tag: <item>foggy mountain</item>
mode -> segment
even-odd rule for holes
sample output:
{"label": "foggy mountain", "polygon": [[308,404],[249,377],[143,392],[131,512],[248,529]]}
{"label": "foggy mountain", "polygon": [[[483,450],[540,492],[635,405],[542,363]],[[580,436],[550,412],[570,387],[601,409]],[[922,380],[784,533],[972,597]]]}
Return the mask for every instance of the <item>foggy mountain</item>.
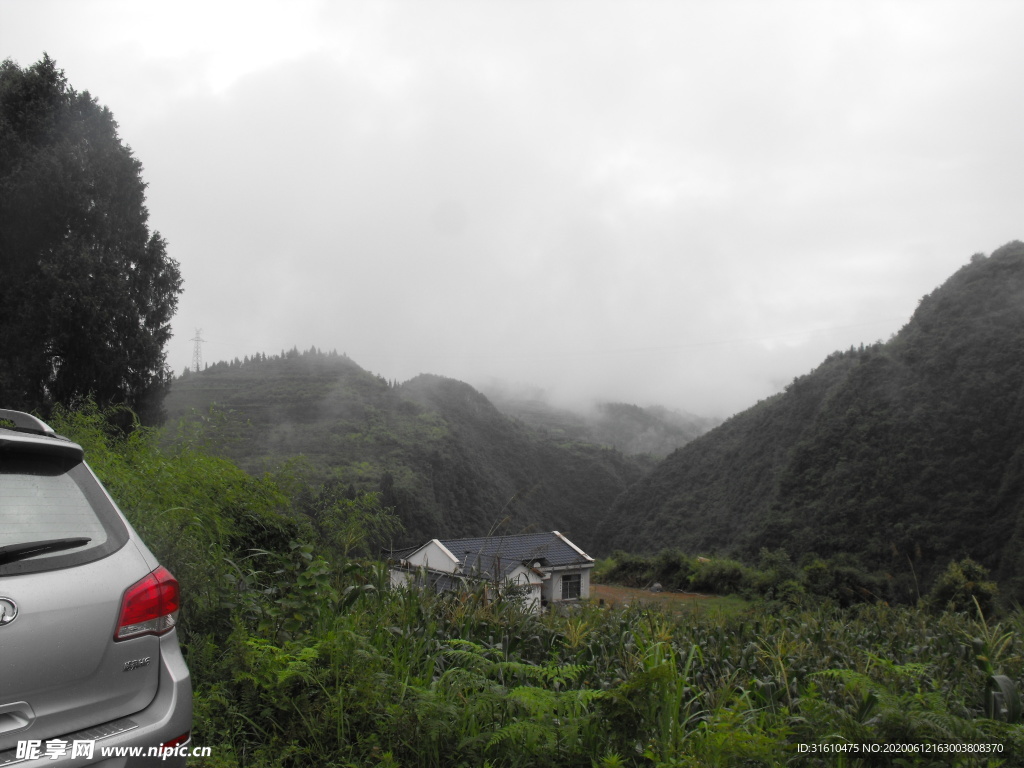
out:
{"label": "foggy mountain", "polygon": [[656,551],[672,545],[690,553],[718,553],[750,558],[762,548],[784,548],[793,556],[850,554],[852,564],[885,572],[899,592],[910,598],[953,558],[970,556],[986,565],[1017,600],[1024,594],[1024,253],[1024,244],[1014,242],[985,257],[979,254],[921,302],[909,323],[889,341],[833,354],[811,372],[794,380],[784,392],[762,401],[676,451],[622,496],[602,527],[601,538],[630,551]]}
{"label": "foggy mountain", "polygon": [[534,403],[532,412],[506,405],[515,418],[496,408],[487,397],[465,383],[439,376],[421,375],[400,385],[373,375],[343,354],[292,350],[272,357],[263,354],[223,363],[175,379],[165,403],[168,419],[215,418],[222,451],[252,474],[276,470],[298,456],[312,483],[336,482],[360,491],[381,491],[383,504],[394,508],[407,528],[402,543],[417,543],[425,538],[485,535],[489,533],[558,529],[584,547],[597,548],[596,529],[616,497],[656,463],[653,457],[632,452],[659,453],[684,442],[704,429],[704,420],[627,405],[607,405],[592,418],[549,407],[550,422],[545,420],[545,407]]}
{"label": "foggy mountain", "polygon": [[703,417],[671,410],[659,406],[645,407],[623,403],[603,402],[575,409],[554,405],[546,397],[544,391],[510,387],[496,382],[481,388],[481,392],[503,413],[518,420],[547,437],[578,440],[607,446],[631,455],[645,454],[661,459],[720,423],[721,419]]}

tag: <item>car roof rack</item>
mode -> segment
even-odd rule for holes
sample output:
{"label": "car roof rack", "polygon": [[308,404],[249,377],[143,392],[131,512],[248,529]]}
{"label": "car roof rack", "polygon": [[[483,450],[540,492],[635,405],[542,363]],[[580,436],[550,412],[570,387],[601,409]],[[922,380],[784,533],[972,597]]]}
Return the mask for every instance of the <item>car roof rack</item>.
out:
{"label": "car roof rack", "polygon": [[16,431],[23,432],[51,437],[55,436],[54,430],[44,422],[30,414],[18,411],[4,409],[0,409],[0,420],[6,420],[14,423]]}

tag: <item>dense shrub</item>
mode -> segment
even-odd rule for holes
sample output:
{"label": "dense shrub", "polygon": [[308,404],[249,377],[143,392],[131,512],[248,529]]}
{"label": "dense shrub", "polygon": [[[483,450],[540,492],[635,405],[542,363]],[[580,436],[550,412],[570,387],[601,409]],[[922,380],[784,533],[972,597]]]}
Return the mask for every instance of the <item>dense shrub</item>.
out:
{"label": "dense shrub", "polygon": [[636,588],[646,588],[654,582],[654,566],[649,557],[616,550],[611,556],[610,563],[602,574],[602,578],[608,582]]}
{"label": "dense shrub", "polygon": [[[645,588],[658,581],[666,589],[703,592],[719,595],[735,594],[741,596],[796,604],[806,600],[824,598],[845,607],[864,602],[889,601],[892,595],[891,579],[887,574],[866,572],[851,558],[842,554],[826,560],[815,555],[808,555],[797,565],[783,549],[770,550],[762,549],[757,567],[753,567],[735,560],[718,558],[690,557],[677,550],[664,550],[655,556],[617,552],[603,562],[598,581],[625,586]],[[983,582],[969,582],[974,586]]]}
{"label": "dense shrub", "polygon": [[753,587],[755,583],[753,571],[737,561],[728,559],[703,559],[698,561],[690,581],[691,588],[696,591],[717,594],[735,594]]}
{"label": "dense shrub", "polygon": [[[184,578],[183,638],[195,688],[194,743],[213,747],[213,757],[193,762],[218,768],[326,766],[418,767],[500,766],[635,767],[836,765],[833,755],[819,759],[798,752],[799,744],[996,744],[1000,754],[961,753],[959,766],[993,766],[1024,752],[1018,691],[1024,675],[1024,613],[1013,611],[998,624],[960,614],[865,602],[844,610],[829,600],[810,608],[776,602],[758,604],[736,617],[706,612],[674,620],[642,605],[619,611],[586,604],[565,614],[531,615],[512,602],[490,603],[483,592],[457,594],[389,588],[386,566],[345,558],[318,540],[271,478],[246,478],[192,444],[161,452],[144,431],[138,437],[113,438],[88,414],[65,414],[60,428],[85,443],[99,473],[152,546]],[[753,589],[758,583],[785,590],[795,574],[806,582],[834,585],[836,569],[812,561],[796,569],[781,552],[764,555],[760,571],[726,559],[693,563],[691,581],[710,591]],[[692,562],[676,552],[645,560],[651,574],[687,574]],[[858,754],[845,759],[846,766],[894,765],[893,755]],[[946,764],[909,751],[897,758],[903,766]],[[270,547],[252,548],[240,538],[248,529]],[[644,559],[624,558],[637,575]],[[342,516],[347,506],[330,504]]]}
{"label": "dense shrub", "polygon": [[927,603],[932,609],[958,611],[969,611],[980,610],[987,614],[991,612],[998,593],[997,585],[990,579],[988,570],[970,558],[964,558],[958,562],[951,561],[946,570],[936,581],[927,598]]}

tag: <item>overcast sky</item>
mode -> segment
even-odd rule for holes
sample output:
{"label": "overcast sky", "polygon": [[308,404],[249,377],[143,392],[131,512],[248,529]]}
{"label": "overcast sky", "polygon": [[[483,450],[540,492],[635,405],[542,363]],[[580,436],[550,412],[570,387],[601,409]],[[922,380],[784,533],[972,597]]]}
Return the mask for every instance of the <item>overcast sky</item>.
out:
{"label": "overcast sky", "polygon": [[191,365],[196,328],[202,328],[204,362],[314,346],[344,352],[368,370],[399,381],[429,371],[483,386],[492,378],[541,388],[554,395],[664,405],[704,415],[728,416],[776,392],[835,350],[890,337],[909,319],[918,301],[976,254],[1024,236],[1024,2],[573,2],[517,0],[446,2],[0,0],[0,54],[28,67],[48,51],[76,90],[87,90],[116,115],[122,139],[143,163],[151,226],[165,237],[186,281],[167,354],[176,373]]}

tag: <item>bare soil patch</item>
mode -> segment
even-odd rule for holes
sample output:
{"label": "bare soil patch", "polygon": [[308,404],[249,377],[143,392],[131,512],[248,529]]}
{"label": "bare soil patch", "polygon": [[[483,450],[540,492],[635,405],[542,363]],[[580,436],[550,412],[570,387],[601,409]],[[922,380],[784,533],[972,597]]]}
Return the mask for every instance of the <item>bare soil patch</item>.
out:
{"label": "bare soil patch", "polygon": [[606,605],[622,606],[639,602],[659,605],[670,608],[679,607],[683,604],[718,599],[713,595],[667,591],[661,592],[652,592],[648,590],[601,584],[590,584],[590,600],[595,601],[603,600]]}

